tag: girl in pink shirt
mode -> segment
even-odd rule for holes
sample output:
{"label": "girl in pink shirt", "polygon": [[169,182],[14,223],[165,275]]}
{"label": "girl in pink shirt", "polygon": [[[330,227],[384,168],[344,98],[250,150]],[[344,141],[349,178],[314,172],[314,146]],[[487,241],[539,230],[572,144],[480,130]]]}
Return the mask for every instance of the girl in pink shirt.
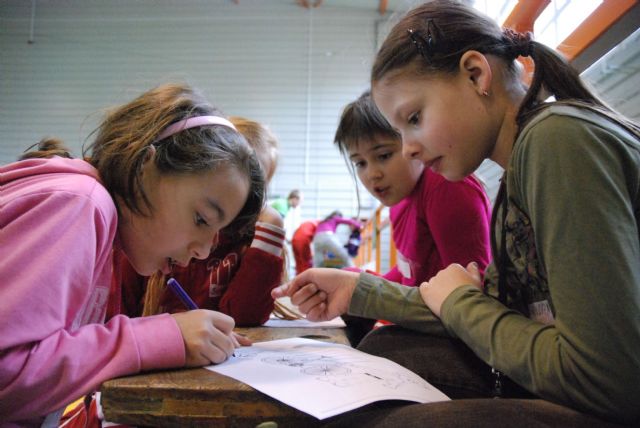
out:
{"label": "girl in pink shirt", "polygon": [[330,213],[327,217],[320,221],[316,227],[312,243],[313,245],[313,262],[315,267],[349,267],[353,266],[353,262],[347,250],[335,235],[338,225],[343,224],[349,226],[352,230],[361,228],[361,223],[356,220],[343,217],[341,212],[336,210]]}
{"label": "girl in pink shirt", "polygon": [[163,85],[139,96],[133,101],[110,112],[95,133],[95,139],[85,160],[58,157],[28,159],[0,167],[0,227],[2,231],[0,267],[0,379],[0,422],[9,425],[55,425],[62,408],[71,401],[96,389],[104,380],[145,370],[210,364],[224,361],[243,340],[233,333],[234,320],[218,312],[202,310],[132,319],[120,315],[103,324],[112,270],[112,251],[122,251],[138,274],[170,273],[174,265],[185,266],[192,258],[205,259],[218,232],[223,228],[241,229],[255,221],[264,200],[264,178],[253,152],[231,123],[190,87],[182,85]]}
{"label": "girl in pink shirt", "polygon": [[379,112],[371,99],[369,92],[365,92],[362,96],[345,107],[335,137],[335,143],[366,189],[385,206],[390,207],[390,217],[394,242],[397,250],[397,264],[383,277],[410,286],[418,286],[452,263],[465,265],[474,260],[482,272],[490,260],[489,226],[491,214],[489,201],[481,184],[472,176],[457,182],[450,182],[424,166],[419,159],[407,160],[402,154],[402,140]]}

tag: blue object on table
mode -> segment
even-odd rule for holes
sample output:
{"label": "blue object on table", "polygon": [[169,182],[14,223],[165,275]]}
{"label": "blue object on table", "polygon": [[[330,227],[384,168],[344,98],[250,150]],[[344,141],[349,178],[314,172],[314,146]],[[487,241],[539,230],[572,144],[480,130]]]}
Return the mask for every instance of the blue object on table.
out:
{"label": "blue object on table", "polygon": [[167,284],[177,296],[189,310],[194,310],[199,308],[195,303],[189,296],[179,283],[174,278],[170,278],[167,282]]}

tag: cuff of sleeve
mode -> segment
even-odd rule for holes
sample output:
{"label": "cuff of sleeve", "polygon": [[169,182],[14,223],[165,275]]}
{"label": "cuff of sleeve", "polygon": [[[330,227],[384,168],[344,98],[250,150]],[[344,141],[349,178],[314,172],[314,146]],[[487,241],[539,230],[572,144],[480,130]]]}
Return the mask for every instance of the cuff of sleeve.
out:
{"label": "cuff of sleeve", "polygon": [[347,312],[352,315],[359,315],[364,313],[367,303],[368,298],[373,288],[377,286],[372,280],[372,278],[380,278],[362,271],[359,277],[351,299],[350,305]]}
{"label": "cuff of sleeve", "polygon": [[256,248],[276,256],[281,256],[283,245],[284,247],[285,231],[281,228],[268,223],[260,222],[256,222],[255,235],[250,247]]}
{"label": "cuff of sleeve", "polygon": [[131,319],[140,357],[140,366],[142,371],[184,366],[186,362],[186,353],[183,339],[179,328],[174,318],[168,314],[163,314],[154,316],[137,318]]}
{"label": "cuff of sleeve", "polygon": [[440,320],[434,316],[422,299],[418,287],[410,287],[388,281],[378,276],[366,273],[361,273],[354,291],[348,312],[349,314],[368,318],[383,319],[413,330],[440,336],[447,335]]}

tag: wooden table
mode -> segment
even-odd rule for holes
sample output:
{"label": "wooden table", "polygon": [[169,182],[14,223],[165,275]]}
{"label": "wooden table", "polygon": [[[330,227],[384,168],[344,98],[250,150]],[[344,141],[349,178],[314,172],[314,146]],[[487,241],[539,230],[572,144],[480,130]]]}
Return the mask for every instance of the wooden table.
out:
{"label": "wooden table", "polygon": [[[319,425],[319,420],[280,402],[241,382],[218,373],[201,368],[154,372],[119,378],[105,382],[101,388],[101,402],[106,420],[126,424],[140,426],[175,427],[194,426],[221,427],[253,427],[264,422],[273,421],[277,423],[278,428],[303,426],[307,428]],[[295,337],[304,337],[349,345],[344,328],[278,328],[259,327],[245,329],[239,328],[235,330],[245,335],[255,342]]]}

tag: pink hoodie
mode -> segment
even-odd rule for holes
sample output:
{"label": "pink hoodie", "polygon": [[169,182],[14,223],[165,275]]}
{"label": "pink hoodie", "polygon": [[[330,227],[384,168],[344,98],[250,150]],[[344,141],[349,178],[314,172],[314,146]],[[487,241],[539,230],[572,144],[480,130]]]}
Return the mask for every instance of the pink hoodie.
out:
{"label": "pink hoodie", "polygon": [[103,325],[112,268],[112,249],[117,227],[117,211],[112,199],[99,181],[97,171],[85,161],[56,158],[25,160],[0,167],[0,245],[1,249],[0,269],[0,424],[39,425],[47,414],[61,409],[68,403],[97,388],[104,380],[145,370],[182,366],[186,363],[182,336],[174,319],[169,315],[132,319],[119,315]]}

